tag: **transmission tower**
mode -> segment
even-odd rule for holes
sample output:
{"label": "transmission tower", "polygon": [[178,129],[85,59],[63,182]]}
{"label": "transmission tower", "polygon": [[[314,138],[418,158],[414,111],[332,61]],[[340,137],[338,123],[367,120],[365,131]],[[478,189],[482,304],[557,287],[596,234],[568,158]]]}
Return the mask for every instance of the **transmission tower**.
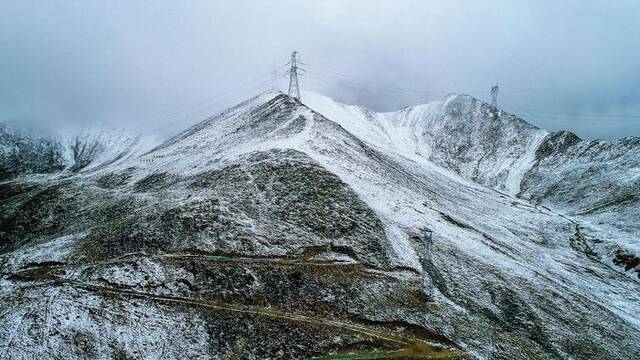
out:
{"label": "transmission tower", "polygon": [[493,108],[497,108],[497,100],[499,89],[498,83],[496,83],[491,89],[491,93],[492,101],[491,105]]}
{"label": "transmission tower", "polygon": [[299,86],[298,79],[297,66],[297,62],[298,52],[294,51],[291,56],[291,68],[289,72],[290,76],[288,95],[294,97],[300,101],[301,99]]}

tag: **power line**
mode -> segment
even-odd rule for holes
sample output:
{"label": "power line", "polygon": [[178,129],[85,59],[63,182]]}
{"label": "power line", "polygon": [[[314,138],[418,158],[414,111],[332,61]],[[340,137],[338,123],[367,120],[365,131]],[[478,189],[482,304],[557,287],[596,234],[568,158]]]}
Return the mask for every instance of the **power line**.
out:
{"label": "power line", "polygon": [[[406,96],[414,98],[420,97],[421,99],[430,95],[439,95],[444,96],[452,93],[450,92],[431,92],[410,90],[391,85],[387,86],[383,86],[342,73],[304,62],[301,68],[305,77],[309,77],[315,80],[336,85],[370,92],[398,97]],[[502,107],[515,109],[521,111],[525,110],[529,115],[537,115],[559,117],[592,118],[615,119],[639,119],[640,115],[600,114],[569,113],[527,108],[513,105],[503,104]],[[498,84],[492,87],[491,96],[491,100],[492,106],[497,107],[497,98],[499,90]],[[464,92],[470,95],[481,95],[484,93],[476,92]]]}
{"label": "power line", "polygon": [[[258,75],[252,79],[235,86],[223,90],[212,96],[208,96],[197,102],[184,107],[180,109],[153,119],[143,122],[142,125],[153,125],[150,129],[154,130],[164,126],[166,126],[193,115],[199,111],[203,111],[217,104],[224,103],[226,99],[242,90],[248,87],[248,90],[254,90],[263,86],[267,81],[271,83],[272,79],[265,80],[266,75],[272,75],[273,70]],[[286,65],[282,65],[274,69],[277,71]],[[187,115],[183,113],[188,112]],[[170,121],[164,121],[168,119]]]}
{"label": "power line", "polygon": [[[215,95],[209,96],[196,103],[167,115],[145,122],[146,123],[155,122],[154,129],[184,120],[217,106],[236,100],[242,95],[260,90],[265,87],[273,89],[276,80],[285,76],[289,76],[289,96],[300,98],[299,76],[311,79],[320,82],[400,99],[411,98],[424,101],[426,97],[447,96],[453,92],[418,91],[393,85],[384,85],[316,65],[300,61],[298,52],[294,51],[291,56],[291,61],[272,70],[261,74],[243,83],[220,92]],[[540,116],[609,119],[639,119],[640,115],[614,115],[554,112],[546,110],[534,109],[502,103],[502,107],[525,113],[531,116]],[[491,90],[491,105],[497,108],[498,83]],[[480,97],[486,92],[465,92],[468,94]],[[283,72],[279,71],[288,65],[289,69]],[[167,122],[162,121],[165,119],[172,119]]]}
{"label": "power line", "polygon": [[401,99],[406,99],[407,97],[411,97],[415,99],[425,100],[423,95],[401,93],[373,88],[367,87],[360,85],[348,82],[340,81],[342,82],[336,82],[332,79],[324,78],[314,74],[306,74],[303,76],[314,80],[333,85],[367,92],[377,94],[393,97]]}
{"label": "power line", "polygon": [[[327,75],[314,72],[303,73],[302,76],[311,78],[312,79],[337,86],[346,87],[367,92],[402,98],[410,97],[416,99],[425,100],[425,98],[434,97],[430,94],[424,93],[398,91],[391,87],[387,88],[382,87],[365,85],[359,82],[339,78],[339,79]],[[444,96],[448,94],[443,93],[439,96]]]}
{"label": "power line", "polygon": [[178,122],[182,122],[198,114],[208,110],[214,111],[214,109],[226,104],[237,101],[240,97],[244,98],[243,94],[251,93],[251,97],[255,96],[255,92],[267,90],[270,86],[272,81],[271,79],[266,79],[247,88],[247,85],[242,87],[238,87],[234,90],[229,91],[223,96],[216,97],[214,101],[201,102],[197,104],[205,104],[201,106],[193,106],[189,108],[187,114],[182,110],[178,112],[168,121],[163,122],[149,128],[150,132],[156,130],[162,127],[168,126]]}
{"label": "power line", "polygon": [[[317,73],[321,71],[324,75],[347,79],[372,87],[384,88],[386,90],[390,90],[412,94],[417,94],[421,96],[430,95],[438,96],[439,95],[447,95],[453,93],[453,91],[440,91],[436,92],[428,91],[420,91],[387,84],[383,85],[366,80],[361,79],[356,77],[313,64],[301,63],[304,70]],[[469,91],[465,94],[473,94],[477,95],[484,94],[484,92],[478,91]],[[304,69],[304,67],[309,67],[311,70]]]}
{"label": "power line", "polygon": [[[210,95],[204,98],[199,102],[205,101],[210,98],[214,98],[227,91],[233,89],[247,85],[260,79],[270,73],[265,72],[258,74],[252,79],[245,82],[232,87],[227,90],[223,91],[218,94]],[[280,72],[283,68],[287,67],[287,64],[282,64],[277,66],[272,69],[272,72]],[[181,98],[176,95],[169,99],[164,105],[172,103]],[[206,78],[200,80],[202,81],[213,78],[210,76]],[[184,95],[188,92],[184,91],[178,94]]]}
{"label": "power line", "polygon": [[502,107],[515,109],[516,110],[525,112],[532,115],[537,115],[557,117],[591,118],[614,119],[640,119],[640,115],[630,114],[632,115],[620,115],[616,114],[612,115],[602,114],[572,113],[558,112],[549,111],[542,109],[535,109],[524,107],[518,105],[514,105],[504,104]]}

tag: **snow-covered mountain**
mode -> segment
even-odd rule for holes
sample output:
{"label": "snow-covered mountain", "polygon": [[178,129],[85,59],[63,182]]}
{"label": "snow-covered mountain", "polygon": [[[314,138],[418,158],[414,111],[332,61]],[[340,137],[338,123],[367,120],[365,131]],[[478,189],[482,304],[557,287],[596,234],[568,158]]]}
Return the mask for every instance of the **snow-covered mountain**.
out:
{"label": "snow-covered mountain", "polygon": [[0,123],[0,181],[26,174],[39,173],[49,173],[59,171],[64,168],[64,148],[57,142],[42,136],[31,134],[22,133],[9,128],[5,125]]}
{"label": "snow-covered mountain", "polygon": [[68,134],[64,136],[48,136],[18,131],[0,123],[0,180],[8,180],[22,175],[39,174],[52,174],[65,170],[72,174],[80,172],[88,173],[124,160],[140,156],[143,152],[147,151],[157,142],[153,138],[134,135],[129,131],[124,129],[85,129],[74,134]]}
{"label": "snow-covered mountain", "polygon": [[[566,131],[551,133],[537,128],[511,114],[493,108],[472,97],[463,95],[451,95],[441,101],[407,108],[393,113],[376,113],[360,107],[340,104],[318,94],[308,93],[305,97],[305,103],[321,112],[354,134],[386,152],[392,151],[414,161],[430,161],[473,181],[559,212],[570,217],[582,226],[588,226],[595,240],[590,246],[613,265],[615,258],[628,253],[635,260],[640,253],[640,220],[640,137],[631,137],[610,141],[593,140],[585,141]],[[634,266],[627,269],[629,275],[640,277],[640,267]],[[617,265],[628,267],[627,263]]]}
{"label": "snow-covered mountain", "polygon": [[133,133],[129,130],[120,128],[102,128],[98,129],[85,129],[82,131],[64,138],[63,143],[67,144],[66,148],[66,156],[70,171],[76,172],[91,173],[95,171],[118,163],[137,158],[153,147],[158,142],[153,138]]}
{"label": "snow-covered mountain", "polygon": [[[640,357],[639,281],[636,273],[637,219],[621,219],[637,210],[637,138],[614,142],[585,142],[568,133],[550,134],[467,96],[450,96],[442,101],[385,114],[342,104],[316,94],[304,93],[302,103],[279,93],[265,93],[211,118],[153,148],[145,148],[76,176],[37,184],[23,179],[1,184],[0,243],[3,263],[0,345],[15,358],[31,356],[177,358],[293,358],[346,354],[362,358],[601,358],[624,359]],[[594,185],[600,194],[585,194]]]}

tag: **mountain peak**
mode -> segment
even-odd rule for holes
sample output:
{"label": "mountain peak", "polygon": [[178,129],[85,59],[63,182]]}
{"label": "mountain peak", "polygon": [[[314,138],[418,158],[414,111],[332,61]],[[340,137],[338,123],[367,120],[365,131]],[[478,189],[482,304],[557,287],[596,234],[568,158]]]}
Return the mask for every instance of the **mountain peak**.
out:
{"label": "mountain peak", "polygon": [[[480,358],[549,357],[637,358],[640,341],[637,292],[638,257],[631,241],[637,241],[637,154],[624,152],[614,143],[576,141],[569,135],[560,135],[541,159],[535,155],[549,134],[505,114],[486,111],[487,105],[467,96],[454,95],[437,102],[386,113],[340,103],[316,94],[304,93],[301,101],[268,91],[201,122],[142,156],[127,156],[78,176],[33,182],[26,178],[0,184],[0,263],[4,265],[0,286],[6,309],[0,328],[15,328],[10,335],[19,357],[28,358],[59,348],[82,359],[100,354],[144,354],[150,357],[181,357],[188,345],[190,357],[233,356],[243,352],[258,356],[306,358],[360,351],[385,357],[398,356],[464,358],[463,351]],[[45,348],[32,345],[44,318],[57,326]],[[142,319],[116,326],[113,319]],[[82,333],[82,345],[70,340]],[[274,346],[272,333],[282,334]],[[277,353],[279,347],[296,351]],[[151,334],[137,343],[140,334]]]}

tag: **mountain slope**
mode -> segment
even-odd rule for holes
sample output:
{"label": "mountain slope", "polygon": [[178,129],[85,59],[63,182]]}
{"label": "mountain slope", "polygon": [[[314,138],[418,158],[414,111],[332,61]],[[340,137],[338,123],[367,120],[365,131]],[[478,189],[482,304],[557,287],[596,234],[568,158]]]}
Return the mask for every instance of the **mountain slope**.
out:
{"label": "mountain slope", "polygon": [[547,133],[514,116],[495,109],[469,96],[459,95],[451,95],[440,101],[424,105],[420,105],[389,113],[376,113],[363,108],[335,103],[331,99],[312,93],[305,93],[305,103],[322,113],[372,144],[398,152],[406,157],[414,159],[420,158],[427,159],[473,181],[513,194],[519,191],[520,182],[533,158],[535,150]]}
{"label": "mountain slope", "polygon": [[[128,158],[83,175],[42,185],[25,182],[4,183],[0,189],[3,200],[0,229],[4,274],[0,285],[6,301],[1,311],[13,310],[0,323],[4,349],[11,348],[16,357],[65,353],[77,358],[99,355],[146,357],[249,357],[302,358],[339,353],[373,353],[377,356],[509,358],[626,358],[639,356],[638,282],[615,271],[584,248],[591,241],[580,225],[556,212],[470,181],[428,159],[430,155],[446,158],[445,142],[435,146],[427,131],[439,136],[463,125],[441,126],[430,115],[457,103],[457,99],[393,114],[377,114],[358,108],[306,97],[304,105],[282,94],[263,94],[185,131],[138,158]],[[518,141],[497,140],[499,146],[479,163],[508,158],[481,176],[497,182],[518,176],[503,168],[531,157],[532,140],[509,151]],[[500,130],[511,137],[542,136],[541,131],[520,122]],[[56,328],[44,345],[37,343],[36,327]],[[462,163],[456,171],[469,175],[483,166]],[[482,151],[470,149],[454,153],[471,158]]]}
{"label": "mountain slope", "polygon": [[336,103],[331,99],[312,93],[306,93],[305,102],[377,148],[418,162],[425,161],[432,162],[473,181],[553,209],[578,221],[597,240],[589,245],[590,249],[600,254],[603,261],[634,277],[640,278],[640,267],[616,264],[615,258],[624,253],[633,259],[640,257],[640,243],[637,236],[640,229],[640,222],[635,215],[640,212],[640,199],[637,194],[640,169],[640,138],[631,137],[613,141],[585,141],[568,132],[547,133],[512,115],[495,109],[469,96],[451,95],[441,101],[407,108],[393,113],[376,113],[363,108]]}
{"label": "mountain slope", "polygon": [[137,157],[146,152],[155,144],[155,140],[139,135],[131,135],[129,131],[122,129],[88,129],[71,136],[46,136],[33,133],[23,133],[0,123],[0,180],[7,180],[26,175],[35,174],[55,174],[65,170],[70,173],[88,173],[124,160]]}
{"label": "mountain slope", "polygon": [[7,126],[0,124],[0,181],[12,178],[21,175],[35,173],[50,173],[62,170],[64,167],[64,152],[63,148],[59,143],[43,137],[24,134],[10,130]]}
{"label": "mountain slope", "polygon": [[[582,222],[588,223],[600,231],[598,237],[609,238],[615,237],[620,246],[612,246],[607,250],[611,255],[628,250],[640,256],[640,242],[637,237],[640,232],[640,223],[637,216],[640,211],[640,138],[630,137],[613,141],[585,141],[578,139],[574,134],[561,132],[548,135],[536,151],[535,160],[523,178],[520,196],[535,202],[554,207]],[[636,268],[636,274],[640,279],[640,268]]]}

